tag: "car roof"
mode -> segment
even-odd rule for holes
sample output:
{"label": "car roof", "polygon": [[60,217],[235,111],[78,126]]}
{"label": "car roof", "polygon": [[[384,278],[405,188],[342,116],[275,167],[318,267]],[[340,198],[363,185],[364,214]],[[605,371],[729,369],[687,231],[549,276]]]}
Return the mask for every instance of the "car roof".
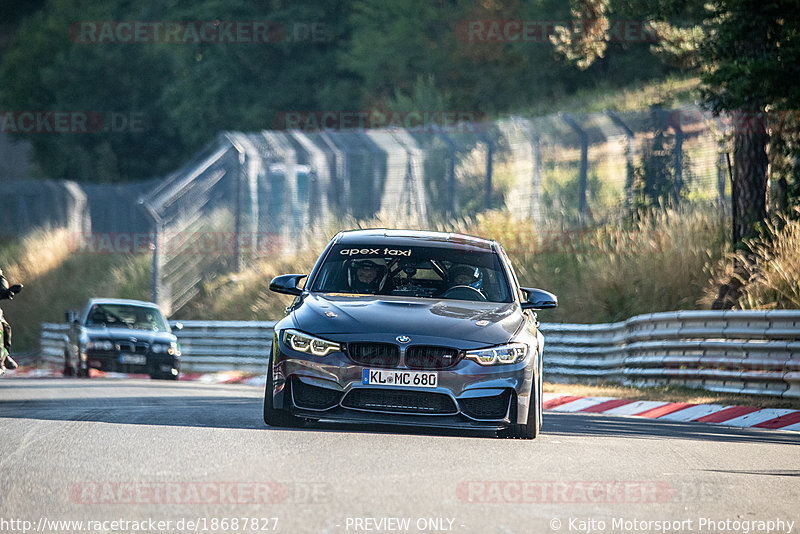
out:
{"label": "car roof", "polygon": [[88,303],[89,308],[90,307],[95,304],[106,304],[129,305],[137,306],[158,308],[158,305],[152,302],[143,301],[139,300],[128,299],[112,298],[91,298]]}
{"label": "car roof", "polygon": [[335,244],[350,245],[372,245],[381,244],[401,246],[423,246],[427,244],[441,246],[466,247],[490,251],[496,246],[496,241],[457,233],[379,228],[375,229],[354,230],[341,232],[334,237]]}

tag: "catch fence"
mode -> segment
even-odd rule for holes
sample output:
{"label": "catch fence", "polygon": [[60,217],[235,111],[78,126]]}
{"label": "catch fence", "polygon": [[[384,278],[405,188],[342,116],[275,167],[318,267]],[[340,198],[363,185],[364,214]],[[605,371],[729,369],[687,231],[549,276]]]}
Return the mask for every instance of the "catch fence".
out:
{"label": "catch fence", "polygon": [[427,226],[472,216],[487,210],[507,210],[518,220],[561,230],[609,222],[636,208],[644,197],[715,205],[723,217],[728,195],[724,134],[731,129],[725,122],[693,107],[632,113],[560,114],[534,118],[515,117],[484,123],[425,125],[418,128],[330,130],[306,128],[248,133],[224,132],[187,164],[163,179],[134,186],[43,185],[36,182],[0,182],[0,194],[17,200],[19,208],[0,212],[0,233],[11,232],[34,214],[44,226],[68,225],[77,232],[145,233],[149,244],[144,251],[153,255],[153,297],[169,315],[179,310],[203,289],[203,282],[242,269],[252,261],[305,250],[310,236],[330,231],[332,221],[363,221],[375,218],[406,225]]}

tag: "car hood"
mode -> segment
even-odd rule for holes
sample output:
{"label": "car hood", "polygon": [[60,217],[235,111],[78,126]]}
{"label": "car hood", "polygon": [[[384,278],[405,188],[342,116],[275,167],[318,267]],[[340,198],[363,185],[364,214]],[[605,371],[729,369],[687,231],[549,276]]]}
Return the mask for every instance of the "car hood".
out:
{"label": "car hood", "polygon": [[523,326],[525,319],[520,307],[515,303],[495,303],[423,298],[328,294],[309,294],[304,297],[302,304],[293,311],[294,324],[305,332],[319,334],[384,334],[451,338],[487,345],[506,343]]}
{"label": "car hood", "polygon": [[104,326],[93,326],[89,327],[85,327],[85,332],[88,338],[92,339],[107,340],[123,340],[128,341],[133,340],[150,343],[157,342],[168,343],[172,341],[176,341],[176,337],[172,334],[167,332],[158,332],[147,330],[141,330],[125,328],[111,328]]}

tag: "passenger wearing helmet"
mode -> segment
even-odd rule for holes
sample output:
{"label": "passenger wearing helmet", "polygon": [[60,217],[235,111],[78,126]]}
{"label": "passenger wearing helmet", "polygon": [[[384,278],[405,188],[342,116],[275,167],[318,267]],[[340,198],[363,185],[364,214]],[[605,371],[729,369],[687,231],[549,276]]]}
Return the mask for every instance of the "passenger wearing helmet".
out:
{"label": "passenger wearing helmet", "polygon": [[348,282],[351,290],[360,293],[377,293],[381,283],[382,273],[384,267],[370,260],[356,260],[351,263],[348,273]]}
{"label": "passenger wearing helmet", "polygon": [[450,287],[459,286],[468,286],[480,291],[483,289],[483,273],[478,267],[466,265],[454,265],[449,269],[448,274]]}

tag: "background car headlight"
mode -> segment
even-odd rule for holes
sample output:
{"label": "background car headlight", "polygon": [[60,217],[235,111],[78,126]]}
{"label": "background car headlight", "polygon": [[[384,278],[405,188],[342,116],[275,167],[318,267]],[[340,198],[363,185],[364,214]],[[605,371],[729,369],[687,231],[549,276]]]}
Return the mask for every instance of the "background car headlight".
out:
{"label": "background car headlight", "polygon": [[524,360],[527,355],[528,348],[526,344],[514,343],[490,348],[466,351],[465,358],[472,360],[480,364],[485,366],[517,363]]}
{"label": "background car headlight", "polygon": [[93,341],[88,341],[86,344],[86,350],[97,350],[110,351],[115,349],[114,345],[111,341],[107,340],[97,340]]}
{"label": "background car headlight", "polygon": [[317,356],[325,356],[332,352],[341,351],[340,344],[318,338],[293,330],[285,330],[283,336],[284,342],[293,350],[310,354]]}
{"label": "background car headlight", "polygon": [[152,344],[151,351],[155,354],[168,353],[166,354],[173,355],[178,352],[177,342],[171,342],[168,344],[160,343]]}

